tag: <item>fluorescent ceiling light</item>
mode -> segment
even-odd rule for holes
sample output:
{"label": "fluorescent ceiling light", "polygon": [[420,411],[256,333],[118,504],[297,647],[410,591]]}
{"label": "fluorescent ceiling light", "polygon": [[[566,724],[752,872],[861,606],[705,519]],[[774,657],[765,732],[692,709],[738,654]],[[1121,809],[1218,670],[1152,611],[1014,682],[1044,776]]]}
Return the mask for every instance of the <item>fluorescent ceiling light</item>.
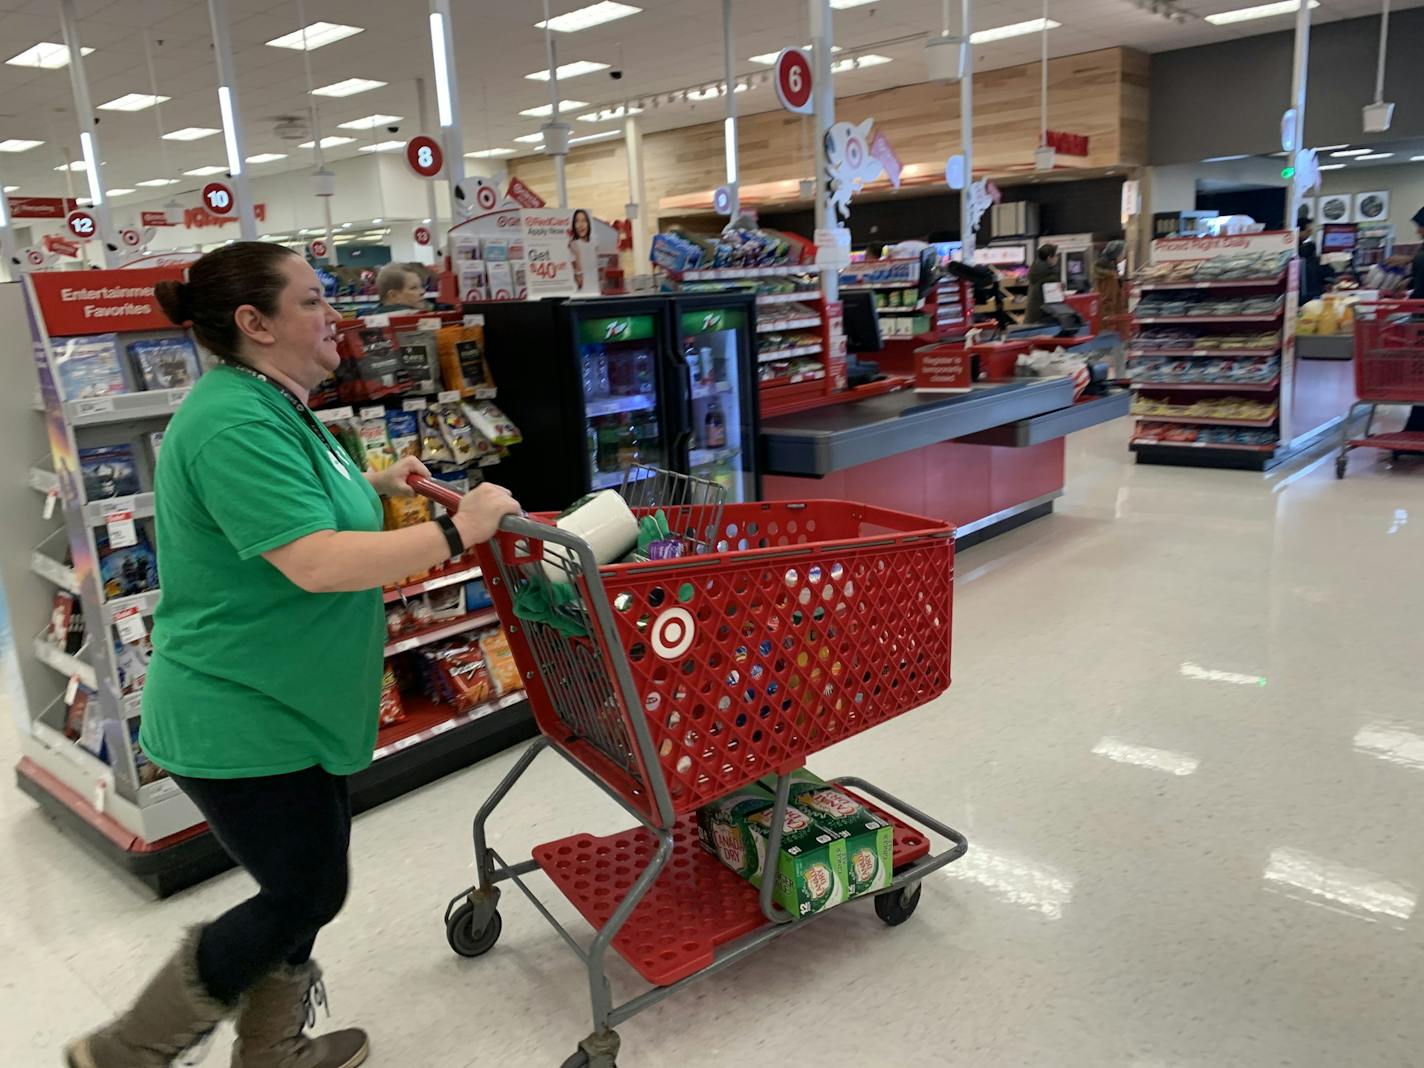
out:
{"label": "fluorescent ceiling light", "polygon": [[602,1],[552,18],[535,24],[536,28],[543,29],[547,26],[553,31],[568,33],[576,32],[639,13],[643,10],[638,7],[608,0]]}
{"label": "fluorescent ceiling light", "polygon": [[974,32],[969,36],[972,44],[984,44],[1041,32],[1046,28],[1050,30],[1061,27],[1061,23],[1051,19],[1046,20],[1040,18]]}
{"label": "fluorescent ceiling light", "polygon": [[1331,152],[1332,157],[1349,157],[1360,156],[1369,154],[1372,150],[1368,148],[1355,148]]}
{"label": "fluorescent ceiling light", "polygon": [[1320,152],[1329,151],[1348,148],[1348,144],[1336,144],[1338,145],[1318,146],[1315,151]]}
{"label": "fluorescent ceiling light", "polygon": [[184,175],[199,177],[205,177],[226,172],[226,166],[209,165],[183,171]]}
{"label": "fluorescent ceiling light", "polygon": [[[1335,164],[1325,164],[1319,165],[1318,170],[1323,171],[1330,171],[1343,169],[1348,165],[1341,163],[1337,163]],[[1424,159],[1424,157],[1419,157],[1417,158]]]}
{"label": "fluorescent ceiling light", "polygon": [[1191,775],[1198,768],[1200,761],[1196,757],[1171,751],[1127,743],[1111,737],[1103,737],[1092,750],[1093,753],[1117,762],[1148,768],[1179,776]]}
{"label": "fluorescent ceiling light", "polygon": [[168,102],[171,98],[167,96],[137,93],[129,93],[102,104],[97,105],[98,109],[103,110],[134,112],[146,109],[160,103]]}
{"label": "fluorescent ceiling light", "polygon": [[1248,154],[1234,154],[1204,158],[1201,162],[1206,163],[1215,163],[1241,160],[1248,158]]}
{"label": "fluorescent ceiling light", "polygon": [[110,197],[117,197],[132,194],[135,190],[131,188],[112,188],[105,191],[106,195]]}
{"label": "fluorescent ceiling light", "polygon": [[643,113],[644,109],[636,106],[619,105],[612,108],[606,108],[578,116],[578,120],[588,122],[609,121]]}
{"label": "fluorescent ceiling light", "polygon": [[360,146],[358,151],[368,153],[390,152],[404,148],[407,142],[400,140],[387,140],[373,144]]}
{"label": "fluorescent ceiling light", "polygon": [[467,158],[488,158],[508,156],[516,154],[514,149],[503,147],[498,148],[489,148],[465,153]]}
{"label": "fluorescent ceiling light", "polygon": [[374,114],[364,117],[337,124],[339,128],[359,130],[371,130],[377,127],[388,126],[399,122],[404,118],[397,115]]}
{"label": "fluorescent ceiling light", "polygon": [[[559,65],[557,69],[558,79],[564,80],[609,69],[609,64],[594,61],[578,60]],[[549,81],[549,71],[545,69],[525,75],[526,79],[546,82]]]}
{"label": "fluorescent ceiling light", "polygon": [[64,165],[53,168],[56,172],[81,172],[87,170],[87,164],[81,160],[76,160]]}
{"label": "fluorescent ceiling light", "polygon": [[[521,115],[531,117],[549,117],[552,113],[552,108],[550,104],[545,104],[520,111]],[[559,109],[561,114],[570,111],[589,106],[588,102],[568,99],[560,100]]]}
{"label": "fluorescent ceiling light", "polygon": [[[714,86],[710,86],[700,89],[688,91],[686,95],[687,100],[697,102],[704,100],[717,98],[723,95],[723,87],[720,83]],[[748,86],[744,83],[737,83],[734,90],[735,93],[741,93],[748,90]]]}
{"label": "fluorescent ceiling light", "polygon": [[18,153],[30,150],[45,143],[41,140],[11,138],[0,141],[0,152]]}
{"label": "fluorescent ceiling light", "polygon": [[1424,155],[1418,155],[1410,157],[1410,161],[1417,162],[1424,161]]}
{"label": "fluorescent ceiling light", "polygon": [[3,193],[9,193],[18,192],[21,187],[16,185],[3,186]]}
{"label": "fluorescent ceiling light", "polygon": [[178,184],[178,179],[172,178],[156,178],[137,182],[136,185],[142,187],[161,187],[174,184]]}
{"label": "fluorescent ceiling light", "polygon": [[88,131],[81,131],[80,136],[81,155],[85,162],[84,170],[92,202],[96,205],[102,205],[104,197],[99,172],[101,161],[97,158],[92,133]]}
{"label": "fluorescent ceiling light", "polygon": [[874,0],[830,0],[830,5],[833,9],[842,10],[862,6],[876,1]]}
{"label": "fluorescent ceiling light", "polygon": [[[749,61],[762,65],[769,66],[774,65],[780,53],[778,52],[770,52],[749,57]],[[843,50],[842,46],[833,45],[831,50],[833,55],[841,53]],[[809,52],[813,50],[813,46],[809,44],[801,46],[802,49]]]}
{"label": "fluorescent ceiling light", "polygon": [[611,130],[593,134],[570,138],[569,145],[577,145],[623,137],[623,131],[619,130]]}
{"label": "fluorescent ceiling light", "polygon": [[379,224],[383,223],[384,219],[378,217],[371,220],[372,224]]}
{"label": "fluorescent ceiling light", "polygon": [[1282,847],[1272,850],[1263,876],[1266,882],[1286,885],[1345,908],[1407,920],[1412,916],[1416,905],[1416,896],[1413,890],[1366,869],[1350,867],[1300,849]]}
{"label": "fluorescent ceiling light", "polygon": [[377,80],[357,77],[352,77],[311,90],[311,94],[332,97],[344,97],[354,95],[386,86],[386,82]]}
{"label": "fluorescent ceiling light", "polygon": [[[1299,0],[1280,0],[1276,2],[1203,16],[1206,22],[1219,26],[1286,14],[1293,14],[1299,10]],[[1309,0],[1309,8],[1314,9],[1320,6],[1319,0]]]}
{"label": "fluorescent ceiling light", "polygon": [[1376,152],[1374,153],[1362,154],[1357,157],[1357,161],[1363,161],[1384,159],[1393,157],[1394,153],[1388,152]]}
{"label": "fluorescent ceiling light", "polygon": [[[47,42],[41,42],[6,60],[6,64],[47,69],[58,69],[68,65],[70,56],[66,46]],[[93,48],[81,47],[81,56],[87,56],[94,52]]]}
{"label": "fluorescent ceiling light", "polygon": [[429,16],[429,25],[436,86],[438,120],[443,130],[453,125],[453,114],[451,84],[452,79],[449,67],[453,45],[447,37],[443,16],[440,12],[432,11]]}
{"label": "fluorescent ceiling light", "polygon": [[523,135],[513,138],[517,143],[528,144],[543,144],[543,133],[535,133],[533,134]]}
{"label": "fluorescent ceiling light", "polygon": [[287,158],[286,154],[269,152],[267,153],[260,153],[255,155],[247,156],[245,162],[252,164],[259,164],[271,162]]}
{"label": "fluorescent ceiling light", "polygon": [[163,134],[163,139],[179,141],[192,141],[215,135],[221,132],[219,129],[202,127],[188,127]]}
{"label": "fluorescent ceiling light", "polygon": [[[321,148],[326,149],[352,143],[357,139],[351,137],[332,135],[321,138]],[[306,142],[300,143],[299,147],[307,149],[316,148],[316,140],[312,140]]]}
{"label": "fluorescent ceiling light", "polygon": [[267,41],[267,46],[311,51],[363,32],[363,28],[340,24],[318,21],[303,28]]}
{"label": "fluorescent ceiling light", "polygon": [[[839,60],[832,64],[832,73],[844,73],[854,70],[877,66],[892,62],[891,58],[886,56],[873,53]],[[740,85],[738,91],[743,90]]]}

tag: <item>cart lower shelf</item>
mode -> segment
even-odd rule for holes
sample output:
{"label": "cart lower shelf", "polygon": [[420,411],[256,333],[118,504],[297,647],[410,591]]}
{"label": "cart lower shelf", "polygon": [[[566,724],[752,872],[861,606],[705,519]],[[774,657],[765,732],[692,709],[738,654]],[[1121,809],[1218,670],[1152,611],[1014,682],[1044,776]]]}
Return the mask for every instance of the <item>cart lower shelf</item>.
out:
{"label": "cart lower shelf", "polygon": [[1410,431],[1396,431],[1398,432],[1376,434],[1358,438],[1349,439],[1348,445],[1355,448],[1361,447],[1395,451],[1424,451],[1424,432]]}
{"label": "cart lower shelf", "polygon": [[[647,981],[658,986],[668,986],[713,964],[718,947],[766,925],[756,889],[700,846],[694,815],[682,816],[675,829],[673,854],[661,875],[612,941],[613,948]],[[651,832],[641,828],[604,837],[577,835],[535,847],[532,858],[593,928],[601,929],[651,859],[658,845]],[[858,795],[856,799],[894,826],[894,866],[896,871],[930,853],[928,836]]]}

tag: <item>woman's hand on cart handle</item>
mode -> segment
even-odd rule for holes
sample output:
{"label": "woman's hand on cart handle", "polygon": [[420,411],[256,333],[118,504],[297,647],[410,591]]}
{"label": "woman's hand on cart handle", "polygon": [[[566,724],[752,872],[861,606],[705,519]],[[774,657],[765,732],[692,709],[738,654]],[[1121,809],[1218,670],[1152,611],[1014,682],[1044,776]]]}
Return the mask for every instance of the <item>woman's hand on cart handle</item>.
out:
{"label": "woman's hand on cart handle", "polygon": [[390,467],[380,471],[367,471],[368,480],[377,493],[386,497],[410,497],[416,493],[413,480],[418,478],[430,481],[430,472],[424,463],[414,456],[404,456]]}
{"label": "woman's hand on cart handle", "polygon": [[464,495],[452,518],[466,545],[471,546],[488,541],[498,530],[502,519],[507,516],[523,515],[522,507],[504,487],[489,483],[483,483]]}

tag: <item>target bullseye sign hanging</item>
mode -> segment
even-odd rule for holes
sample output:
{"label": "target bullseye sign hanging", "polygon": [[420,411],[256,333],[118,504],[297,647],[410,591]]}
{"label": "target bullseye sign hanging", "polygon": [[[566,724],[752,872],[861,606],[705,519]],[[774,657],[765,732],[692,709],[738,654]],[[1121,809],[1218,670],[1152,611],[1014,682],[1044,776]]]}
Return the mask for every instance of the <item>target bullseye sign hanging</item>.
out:
{"label": "target bullseye sign hanging", "polygon": [[139,231],[135,229],[122,229],[119,234],[121,244],[130,249],[138,248],[142,241],[142,237]]}
{"label": "target bullseye sign hanging", "polygon": [[493,185],[481,185],[476,188],[474,197],[477,207],[484,211],[492,211],[499,205],[499,194]]}
{"label": "target bullseye sign hanging", "polygon": [[784,109],[797,114],[806,114],[812,111],[812,73],[810,56],[804,49],[788,48],[780,52],[775,63],[773,81],[778,99]]}
{"label": "target bullseye sign hanging", "polygon": [[691,647],[695,634],[695,625],[691,612],[681,607],[672,607],[659,614],[651,629],[651,640],[654,651],[662,659],[675,659],[686,653]]}
{"label": "target bullseye sign hanging", "polygon": [[439,143],[429,135],[420,135],[411,139],[406,146],[406,160],[412,171],[419,177],[429,179],[439,174],[443,167],[443,151]]}
{"label": "target bullseye sign hanging", "polygon": [[227,215],[233,212],[235,205],[235,198],[232,190],[225,184],[218,182],[210,182],[203,187],[202,194],[203,204],[208,211],[216,215]]}

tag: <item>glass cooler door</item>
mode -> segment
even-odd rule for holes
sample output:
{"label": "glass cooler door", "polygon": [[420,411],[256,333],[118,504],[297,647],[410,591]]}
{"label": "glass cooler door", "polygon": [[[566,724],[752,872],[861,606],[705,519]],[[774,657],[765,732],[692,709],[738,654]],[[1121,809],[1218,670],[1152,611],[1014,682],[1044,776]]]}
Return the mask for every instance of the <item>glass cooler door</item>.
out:
{"label": "glass cooler door", "polygon": [[691,383],[691,435],[688,458],[689,474],[718,482],[728,490],[728,501],[749,501],[755,498],[754,459],[754,429],[747,383],[743,380],[750,362],[743,354],[750,350],[748,318],[742,309],[709,307],[697,310],[683,309],[678,317],[678,339]]}
{"label": "glass cooler door", "polygon": [[625,468],[635,465],[666,467],[657,383],[658,317],[653,312],[582,319],[577,322],[578,362],[585,412],[586,463],[593,491],[621,485]]}

